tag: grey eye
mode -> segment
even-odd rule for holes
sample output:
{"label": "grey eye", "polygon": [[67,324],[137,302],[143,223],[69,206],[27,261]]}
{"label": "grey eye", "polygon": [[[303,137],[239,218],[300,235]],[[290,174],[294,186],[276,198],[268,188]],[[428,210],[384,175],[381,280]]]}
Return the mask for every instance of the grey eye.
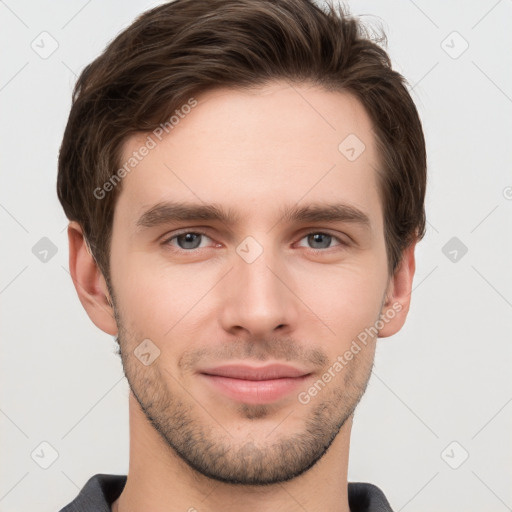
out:
{"label": "grey eye", "polygon": [[[330,235],[323,233],[316,233],[307,235],[308,243],[313,244],[312,248],[316,249],[320,249],[329,248],[333,237]],[[314,245],[318,243],[320,245]]]}
{"label": "grey eye", "polygon": [[186,233],[178,235],[174,237],[176,240],[179,248],[184,249],[195,249],[199,247],[201,240],[202,234],[198,233],[194,233]]}

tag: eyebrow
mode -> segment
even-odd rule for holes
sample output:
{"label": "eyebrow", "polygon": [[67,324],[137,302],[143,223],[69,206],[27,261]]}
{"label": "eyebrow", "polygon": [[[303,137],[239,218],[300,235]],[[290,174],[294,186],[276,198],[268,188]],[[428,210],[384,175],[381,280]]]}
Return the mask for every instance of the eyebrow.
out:
{"label": "eyebrow", "polygon": [[[232,209],[225,209],[221,204],[202,204],[179,202],[162,202],[151,207],[140,216],[136,224],[139,227],[149,228],[173,222],[204,221],[216,221],[228,225],[238,224],[243,218],[238,212]],[[371,224],[369,216],[361,210],[354,206],[341,203],[315,203],[303,206],[287,206],[280,209],[280,221],[289,223],[324,222],[347,222],[356,224],[366,229],[371,229]]]}

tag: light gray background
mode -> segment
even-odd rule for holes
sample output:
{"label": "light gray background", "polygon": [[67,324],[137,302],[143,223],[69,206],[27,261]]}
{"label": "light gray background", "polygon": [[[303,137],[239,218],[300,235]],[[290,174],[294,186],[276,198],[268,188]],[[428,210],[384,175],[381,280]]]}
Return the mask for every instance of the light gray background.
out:
{"label": "light gray background", "polygon": [[[428,233],[417,249],[417,269],[409,319],[400,334],[379,341],[374,372],[367,392],[355,414],[348,480],[373,482],[382,488],[396,511],[512,511],[512,389],[510,373],[512,354],[512,175],[511,171],[512,117],[512,0],[461,1],[351,1],[350,8],[373,25],[381,23],[389,38],[388,50],[397,69],[406,76],[422,118],[427,141],[429,172],[427,199]],[[105,45],[140,13],[161,2],[136,0],[121,2],[90,0],[38,2],[0,0],[0,40],[1,164],[0,217],[2,236],[0,287],[1,308],[0,427],[2,446],[0,473],[0,510],[54,512],[72,500],[89,477],[97,473],[126,474],[128,466],[128,389],[113,340],[91,323],[79,303],[68,272],[66,222],[55,193],[57,155],[70,106],[71,91],[78,72],[102,51]],[[57,253],[43,262],[31,250],[45,236],[56,246]],[[52,37],[59,46],[47,59],[37,54],[51,51]],[[59,456],[46,470],[39,466],[51,463],[54,449]],[[455,236],[458,246],[444,246]],[[462,256],[461,243],[468,249]]]}

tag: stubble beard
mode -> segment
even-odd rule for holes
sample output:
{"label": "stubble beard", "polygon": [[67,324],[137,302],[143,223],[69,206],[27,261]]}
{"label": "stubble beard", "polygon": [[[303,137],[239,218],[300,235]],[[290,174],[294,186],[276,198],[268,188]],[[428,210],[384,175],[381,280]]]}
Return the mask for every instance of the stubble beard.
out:
{"label": "stubble beard", "polygon": [[[300,432],[287,433],[286,420],[276,427],[269,442],[234,438],[226,425],[219,424],[215,419],[215,406],[204,412],[204,398],[197,401],[174,376],[157,364],[145,367],[132,353],[137,344],[116,315],[119,329],[118,343],[124,372],[134,396],[144,414],[172,452],[195,471],[206,477],[229,484],[259,486],[281,483],[297,477],[312,467],[323,457],[343,426],[352,415],[366,389],[373,366],[373,350],[363,357],[359,354],[336,377],[338,381],[328,385],[308,405],[298,403],[289,415],[299,414],[304,417],[299,421],[304,425]],[[275,410],[272,406],[240,403],[236,409],[237,422],[252,421],[256,432],[259,430],[258,421],[271,417]],[[276,426],[282,419],[282,414],[276,414]]]}

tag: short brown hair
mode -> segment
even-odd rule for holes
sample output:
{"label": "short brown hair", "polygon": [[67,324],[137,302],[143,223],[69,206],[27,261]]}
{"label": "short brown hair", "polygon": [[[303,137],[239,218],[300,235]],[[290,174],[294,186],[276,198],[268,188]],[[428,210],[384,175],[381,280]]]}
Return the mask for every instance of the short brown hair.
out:
{"label": "short brown hair", "polygon": [[83,70],[74,89],[72,106],[59,155],[57,188],[58,196],[68,218],[79,222],[100,268],[108,282],[110,245],[114,208],[122,183],[99,200],[95,191],[111,179],[119,168],[122,145],[129,136],[138,132],[149,132],[168,120],[174,111],[196,94],[219,87],[243,88],[262,85],[278,78],[296,82],[310,82],[326,89],[351,93],[361,102],[372,121],[380,160],[378,171],[379,190],[384,212],[385,234],[389,274],[393,273],[400,262],[403,250],[425,235],[426,154],[424,137],[418,113],[405,85],[405,79],[393,69],[386,51],[378,44],[386,40],[384,33],[374,42],[365,27],[342,7],[330,5],[324,10],[309,0],[175,0],[147,11],[110,43],[103,53]]}

